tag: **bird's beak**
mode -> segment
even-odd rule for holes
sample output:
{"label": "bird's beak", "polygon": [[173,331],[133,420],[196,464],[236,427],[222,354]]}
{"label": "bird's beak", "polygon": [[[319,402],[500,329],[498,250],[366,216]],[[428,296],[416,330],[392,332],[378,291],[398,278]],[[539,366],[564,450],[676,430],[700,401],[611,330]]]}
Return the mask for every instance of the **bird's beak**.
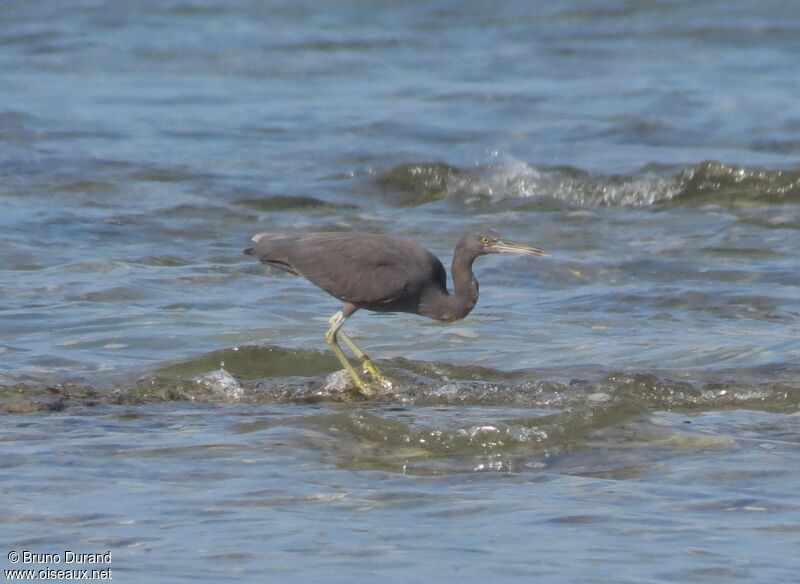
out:
{"label": "bird's beak", "polygon": [[492,251],[502,253],[515,253],[532,256],[540,256],[545,257],[550,255],[547,251],[530,245],[506,240],[497,240],[488,247]]}

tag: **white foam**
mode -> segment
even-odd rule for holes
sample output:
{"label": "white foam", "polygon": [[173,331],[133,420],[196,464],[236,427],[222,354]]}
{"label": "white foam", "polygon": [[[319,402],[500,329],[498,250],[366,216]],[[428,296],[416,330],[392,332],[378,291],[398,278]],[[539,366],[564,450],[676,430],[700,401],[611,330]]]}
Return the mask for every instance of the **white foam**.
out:
{"label": "white foam", "polygon": [[674,178],[604,176],[576,171],[572,172],[561,170],[539,170],[520,160],[505,156],[499,164],[481,168],[477,171],[453,176],[448,182],[448,191],[460,192],[468,196],[487,196],[493,200],[512,199],[532,199],[548,197],[574,204],[605,205],[648,206],[660,201],[669,200],[681,192],[680,186]]}
{"label": "white foam", "polygon": [[121,349],[126,348],[129,346],[127,344],[121,343],[110,343],[103,346],[104,349]]}
{"label": "white foam", "polygon": [[330,374],[326,377],[324,387],[325,391],[330,393],[347,391],[350,385],[350,380],[346,371],[342,370],[338,370]]}
{"label": "white foam", "polygon": [[223,369],[218,370],[207,373],[195,379],[196,383],[202,385],[215,394],[220,395],[231,401],[236,401],[241,400],[244,396],[244,390],[240,384],[230,373]]}

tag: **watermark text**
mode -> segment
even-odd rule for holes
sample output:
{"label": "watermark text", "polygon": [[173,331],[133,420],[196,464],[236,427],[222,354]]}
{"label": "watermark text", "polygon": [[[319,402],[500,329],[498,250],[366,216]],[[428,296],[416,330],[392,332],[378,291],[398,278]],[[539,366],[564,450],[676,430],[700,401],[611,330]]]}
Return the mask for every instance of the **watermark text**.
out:
{"label": "watermark text", "polygon": [[77,552],[70,550],[52,553],[44,553],[27,550],[10,550],[7,555],[7,560],[13,567],[4,570],[5,581],[20,580],[113,580],[111,551],[99,552]]}

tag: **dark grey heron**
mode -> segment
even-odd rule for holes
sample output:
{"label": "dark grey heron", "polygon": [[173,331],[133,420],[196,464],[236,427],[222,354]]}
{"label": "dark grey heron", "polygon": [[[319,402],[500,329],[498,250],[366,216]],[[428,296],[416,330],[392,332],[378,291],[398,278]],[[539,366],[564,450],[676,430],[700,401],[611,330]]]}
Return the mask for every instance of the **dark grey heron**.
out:
{"label": "dark grey heron", "polygon": [[439,259],[418,243],[402,238],[370,233],[353,233],[257,234],[252,239],[256,244],[244,250],[245,254],[255,256],[263,263],[303,277],[345,304],[330,319],[326,339],[355,385],[363,394],[370,395],[372,391],[345,356],[338,343],[339,338],[351,349],[364,371],[375,381],[386,387],[387,382],[372,361],[342,329],[344,322],[360,308],[380,312],[407,312],[421,315],[443,322],[457,321],[469,314],[478,300],[479,285],[472,271],[472,264],[478,256],[494,253],[516,253],[533,256],[549,256],[546,251],[530,245],[504,240],[494,231],[469,232],[461,238],[455,249],[451,269],[453,292],[448,292],[446,271]]}

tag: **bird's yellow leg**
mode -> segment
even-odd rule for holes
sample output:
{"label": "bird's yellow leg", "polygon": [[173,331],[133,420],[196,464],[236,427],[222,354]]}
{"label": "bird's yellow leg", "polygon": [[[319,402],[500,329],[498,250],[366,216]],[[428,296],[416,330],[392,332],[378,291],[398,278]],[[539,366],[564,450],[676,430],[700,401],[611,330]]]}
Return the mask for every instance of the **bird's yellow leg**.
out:
{"label": "bird's yellow leg", "polygon": [[371,359],[356,344],[343,330],[338,331],[338,336],[351,349],[365,371],[375,380],[385,386],[389,382],[381,373],[380,371]]}
{"label": "bird's yellow leg", "polygon": [[337,340],[337,334],[347,337],[342,333],[338,331],[344,323],[345,318],[340,310],[328,320],[331,325],[326,334],[326,340],[359,391],[366,396],[372,395],[373,391],[361,378],[348,360],[339,346]]}

